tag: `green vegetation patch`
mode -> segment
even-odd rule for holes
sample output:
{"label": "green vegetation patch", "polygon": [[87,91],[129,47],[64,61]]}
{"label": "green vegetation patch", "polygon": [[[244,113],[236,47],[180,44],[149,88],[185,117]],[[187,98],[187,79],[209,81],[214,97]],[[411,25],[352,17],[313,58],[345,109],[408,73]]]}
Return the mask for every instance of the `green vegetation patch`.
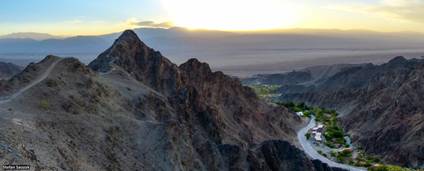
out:
{"label": "green vegetation patch", "polygon": [[310,134],[309,132],[305,134],[305,137],[309,140],[311,137],[311,132]]}
{"label": "green vegetation patch", "polygon": [[330,148],[339,147],[347,147],[350,145],[346,144],[345,135],[343,130],[337,121],[337,117],[338,115],[336,111],[323,108],[314,107],[312,110],[316,117],[316,121],[319,122],[323,123],[325,126],[324,134],[323,134],[326,140],[326,145],[330,147]]}
{"label": "green vegetation patch", "polygon": [[349,160],[351,160],[352,156],[352,150],[346,149],[344,150],[343,150],[337,153],[336,155],[336,159],[341,162],[345,163]]}
{"label": "green vegetation patch", "polygon": [[414,169],[411,169],[398,166],[388,165],[379,165],[377,166],[373,166],[368,169],[370,171],[414,171]]}
{"label": "green vegetation patch", "polygon": [[49,101],[47,100],[41,100],[39,103],[39,107],[44,110],[48,110],[50,106]]}
{"label": "green vegetation patch", "polygon": [[305,117],[309,117],[314,114],[311,107],[308,107],[305,103],[301,103],[287,102],[288,103],[281,102],[276,103],[281,106],[283,106],[289,109],[290,111],[295,112],[303,112],[303,113]]}
{"label": "green vegetation patch", "polygon": [[282,86],[276,85],[262,85],[258,84],[260,85],[254,85],[250,86],[255,92],[258,96],[262,97],[272,94],[276,93],[276,91]]}
{"label": "green vegetation patch", "polygon": [[366,155],[364,152],[360,151],[359,151],[357,156],[353,165],[360,167],[370,167],[377,164],[381,162],[379,158],[375,157],[376,156]]}

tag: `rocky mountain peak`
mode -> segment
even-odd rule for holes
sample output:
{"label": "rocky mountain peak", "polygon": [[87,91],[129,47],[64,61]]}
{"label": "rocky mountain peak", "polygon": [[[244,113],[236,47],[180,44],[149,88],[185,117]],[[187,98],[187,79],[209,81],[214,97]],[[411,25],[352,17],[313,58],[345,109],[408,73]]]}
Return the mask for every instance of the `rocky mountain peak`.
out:
{"label": "rocky mountain peak", "polygon": [[117,46],[122,46],[126,48],[132,49],[133,48],[148,48],[140,39],[134,31],[130,30],[125,30],[115,42],[114,44],[115,48]]}
{"label": "rocky mountain peak", "polygon": [[89,67],[96,71],[103,72],[109,71],[114,67],[119,67],[126,71],[137,80],[140,81],[158,91],[169,93],[174,92],[177,86],[178,70],[177,66],[161,55],[161,53],[149,47],[142,42],[134,31],[130,30],[127,30],[119,37],[111,47],[97,57],[94,61],[89,64]]}
{"label": "rocky mountain peak", "polygon": [[40,63],[42,63],[54,61],[62,58],[59,57],[54,55],[49,55],[47,56],[40,61]]}
{"label": "rocky mountain peak", "polygon": [[195,69],[208,70],[210,71],[211,70],[209,64],[201,62],[197,59],[196,58],[192,58],[190,59],[186,62],[182,64],[181,64],[179,68],[184,70]]}
{"label": "rocky mountain peak", "polygon": [[[132,31],[125,31],[110,48],[101,54],[97,59],[90,63],[90,67],[95,70],[100,71],[105,68],[118,67],[127,72],[130,76],[167,97],[172,103],[178,113],[184,113],[184,119],[197,118],[201,124],[206,134],[210,135],[215,142],[234,142],[246,144],[266,140],[270,136],[263,136],[261,131],[270,129],[275,130],[273,136],[286,137],[289,141],[294,133],[293,129],[285,129],[277,126],[269,125],[267,119],[274,117],[284,119],[285,124],[289,119],[295,123],[299,123],[298,118],[281,109],[276,109],[269,106],[258,99],[250,88],[243,87],[239,80],[235,79],[220,72],[213,72],[207,63],[203,63],[195,59],[191,59],[179,66],[174,64],[158,52],[142,43]],[[216,128],[215,126],[220,124],[235,125],[241,129],[234,132],[232,130]],[[254,117],[256,119],[254,124],[250,124],[250,119]],[[293,127],[290,122],[287,122],[289,128]],[[252,130],[248,133],[241,130]],[[202,124],[207,121],[210,125]],[[237,137],[243,133],[243,137]],[[223,135],[235,135],[233,136],[225,136]],[[256,120],[260,120],[264,123],[262,123]],[[238,124],[242,122],[247,124]]]}
{"label": "rocky mountain peak", "polygon": [[202,78],[212,75],[212,71],[208,63],[203,63],[194,58],[193,58],[191,59],[190,59],[186,62],[180,65],[179,68],[180,69],[183,71],[191,78],[195,77],[196,78]]}
{"label": "rocky mountain peak", "polygon": [[405,57],[401,56],[398,56],[394,58],[389,61],[388,64],[392,65],[395,64],[400,64],[404,63],[408,61]]}
{"label": "rocky mountain peak", "polygon": [[132,30],[125,30],[118,39],[121,39],[119,40],[127,38],[130,39],[136,39],[140,40],[139,39],[136,33]]}
{"label": "rocky mountain peak", "polygon": [[124,68],[129,67],[125,65],[131,65],[131,63],[135,63],[137,60],[141,60],[146,59],[158,53],[149,47],[144,44],[139,38],[134,31],[130,30],[126,30],[114,43],[111,47],[101,54],[92,62],[89,65],[92,69],[98,71],[102,72],[106,72],[110,70],[112,66],[110,65],[115,64]]}

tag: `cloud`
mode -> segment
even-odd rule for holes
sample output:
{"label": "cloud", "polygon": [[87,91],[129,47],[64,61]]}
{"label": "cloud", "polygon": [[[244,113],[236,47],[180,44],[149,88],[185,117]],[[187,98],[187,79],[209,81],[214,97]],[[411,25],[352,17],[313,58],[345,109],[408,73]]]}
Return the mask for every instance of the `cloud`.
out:
{"label": "cloud", "polygon": [[132,26],[144,27],[161,28],[168,28],[173,27],[173,24],[170,22],[162,22],[158,23],[153,21],[137,21],[133,20],[128,23]]}
{"label": "cloud", "polygon": [[401,19],[403,19],[417,22],[424,23],[424,1],[420,0],[385,0],[380,4],[369,8],[368,10],[371,12],[375,12],[384,15]]}
{"label": "cloud", "polygon": [[340,9],[349,11],[354,12],[363,12],[367,13],[376,14],[388,18],[392,18],[404,20],[411,21],[419,23],[424,23],[424,0],[382,0],[375,4],[365,4],[345,5],[336,7],[336,9]]}

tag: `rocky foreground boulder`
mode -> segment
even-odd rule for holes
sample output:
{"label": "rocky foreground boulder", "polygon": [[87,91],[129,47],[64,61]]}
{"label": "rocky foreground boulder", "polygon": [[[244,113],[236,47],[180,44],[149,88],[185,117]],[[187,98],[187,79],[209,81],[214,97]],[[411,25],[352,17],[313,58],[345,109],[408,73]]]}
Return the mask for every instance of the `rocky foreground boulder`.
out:
{"label": "rocky foreground boulder", "polygon": [[[147,46],[131,31],[125,31],[115,43],[88,66],[73,58],[62,58],[51,56],[36,64],[30,65],[22,72],[5,83],[1,92],[14,98],[0,102],[0,131],[0,160],[1,164],[30,164],[34,170],[313,170],[336,170],[318,161],[312,161],[300,150],[296,146],[296,131],[302,124],[301,119],[284,108],[270,106],[260,100],[250,88],[242,86],[239,80],[225,75],[221,72],[212,72],[208,64],[192,59],[179,66],[172,63],[158,52]],[[39,83],[33,84],[35,80],[39,80],[45,76]]]}

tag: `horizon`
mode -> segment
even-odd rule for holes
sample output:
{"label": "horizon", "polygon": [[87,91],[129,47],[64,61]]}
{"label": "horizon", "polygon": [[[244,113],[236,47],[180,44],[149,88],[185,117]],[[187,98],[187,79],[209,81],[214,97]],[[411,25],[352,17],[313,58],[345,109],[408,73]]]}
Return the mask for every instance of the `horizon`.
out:
{"label": "horizon", "polygon": [[[253,30],[230,30],[208,29],[193,29],[182,27],[174,26],[169,28],[147,27],[141,27],[129,28],[108,32],[96,34],[82,34],[62,35],[45,32],[26,31],[22,32],[12,32],[4,34],[0,34],[0,39],[5,39],[1,37],[19,35],[29,35],[33,34],[40,35],[53,36],[54,38],[53,39],[64,39],[69,38],[81,36],[101,36],[113,34],[118,34],[123,32],[126,30],[151,29],[161,29],[165,30],[174,29],[182,29],[185,31],[196,33],[194,32],[219,32],[239,34],[244,34],[242,33],[251,34],[288,34],[293,33],[300,34],[313,32],[311,33],[359,33],[363,32],[367,33],[386,34],[415,34],[420,35],[424,34],[424,31],[420,32],[421,31],[383,31],[368,29],[348,29],[326,28],[291,28],[275,29]],[[39,39],[41,40],[52,39],[53,38],[49,38],[44,39]],[[28,38],[27,36],[23,36],[24,38]]]}
{"label": "horizon", "polygon": [[[318,65],[351,64],[369,63],[380,64],[386,62],[396,56],[403,56],[407,58],[417,58],[422,56],[423,52],[421,45],[424,39],[419,36],[407,33],[403,34],[384,34],[377,32],[366,32],[362,30],[348,32],[341,30],[310,29],[286,30],[288,34],[277,34],[253,33],[241,34],[225,32],[214,32],[194,33],[186,30],[166,31],[154,31],[149,28],[148,30],[138,29],[134,30],[141,40],[150,47],[160,52],[176,64],[181,64],[192,58],[196,58],[201,61],[209,63],[212,68],[233,76],[244,77],[260,74],[286,72]],[[0,46],[0,56],[3,60],[22,65],[26,65],[30,62],[37,61],[48,55],[77,58],[84,63],[88,64],[106,49],[118,38],[120,33],[116,33],[99,36],[57,38],[43,39],[47,41],[23,40],[16,44],[14,39],[1,39],[4,46]],[[157,32],[162,35],[157,38]],[[317,46],[316,41],[322,42]],[[186,42],[184,44],[178,43],[182,41]]]}
{"label": "horizon", "polygon": [[[139,1],[135,0],[116,1],[112,0],[103,1],[95,0],[88,2],[80,0],[59,2],[51,0],[43,0],[39,1],[31,0],[21,3],[10,0],[5,0],[0,7],[0,15],[2,19],[0,35],[7,35],[13,33],[29,32],[44,33],[60,36],[93,35],[99,35],[118,32],[128,29],[133,29],[142,27],[161,28],[181,27],[191,30],[213,30],[235,32],[266,32],[276,30],[307,29],[330,30],[363,30],[379,32],[412,32],[423,33],[422,28],[424,24],[424,14],[419,11],[424,11],[424,2],[401,0],[366,0],[354,1],[344,0],[340,1],[328,0],[320,0],[316,2],[309,2],[305,0],[297,1],[286,0],[282,1],[272,0],[259,1],[253,0],[244,1],[238,0],[226,1],[220,0],[216,1],[204,0],[200,1],[186,0],[176,2],[169,0],[154,1],[146,0]],[[214,13],[219,8],[220,14]]]}

